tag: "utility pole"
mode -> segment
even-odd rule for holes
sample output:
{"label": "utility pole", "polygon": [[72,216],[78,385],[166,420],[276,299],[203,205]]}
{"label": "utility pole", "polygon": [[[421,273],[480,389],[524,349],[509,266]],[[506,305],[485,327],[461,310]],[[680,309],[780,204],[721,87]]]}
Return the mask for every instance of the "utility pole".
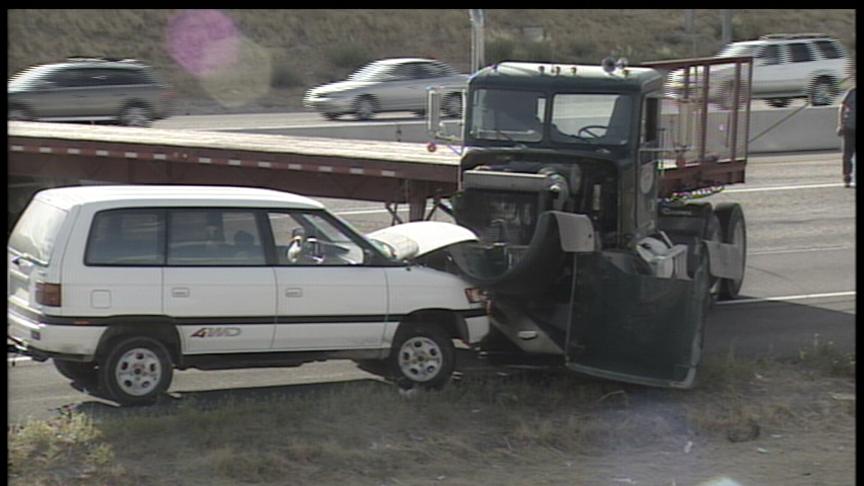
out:
{"label": "utility pole", "polygon": [[733,11],[730,9],[722,9],[722,43],[724,46],[732,42],[732,21]]}
{"label": "utility pole", "polygon": [[484,66],[485,49],[484,42],[484,33],[485,17],[483,9],[469,9],[469,17],[472,25],[471,48],[471,73],[477,72],[480,68]]}
{"label": "utility pole", "polygon": [[695,57],[695,9],[685,9],[684,20],[685,31],[690,40],[690,48],[689,57]]}

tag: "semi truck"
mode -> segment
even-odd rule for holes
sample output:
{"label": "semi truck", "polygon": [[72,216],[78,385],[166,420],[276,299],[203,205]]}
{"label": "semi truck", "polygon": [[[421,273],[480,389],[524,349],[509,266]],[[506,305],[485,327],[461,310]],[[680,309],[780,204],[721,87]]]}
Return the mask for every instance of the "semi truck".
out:
{"label": "semi truck", "polygon": [[429,87],[428,128],[434,139],[427,148],[434,151],[443,143],[460,153],[459,191],[448,199],[454,222],[473,231],[479,240],[452,247],[445,263],[483,289],[488,296],[492,330],[480,346],[482,356],[495,364],[561,366],[592,376],[652,386],[692,388],[701,358],[707,311],[715,300],[736,298],[743,283],[746,257],[746,225],[741,205],[734,203],[713,204],[705,199],[730,184],[745,182],[752,60],[749,56],[662,61],[630,66],[623,60],[606,59],[599,65],[503,62],[482,68],[470,78],[463,99],[464,112],[457,131],[440,114],[441,100],[451,87]]}

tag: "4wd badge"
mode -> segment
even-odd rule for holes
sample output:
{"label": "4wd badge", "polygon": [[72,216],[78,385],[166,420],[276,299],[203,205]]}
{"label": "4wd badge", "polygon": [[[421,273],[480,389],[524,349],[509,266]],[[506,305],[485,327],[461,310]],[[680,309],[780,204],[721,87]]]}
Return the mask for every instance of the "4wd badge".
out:
{"label": "4wd badge", "polygon": [[239,336],[242,332],[240,328],[232,327],[203,327],[195,332],[189,337],[198,337],[202,338],[215,337],[234,337]]}

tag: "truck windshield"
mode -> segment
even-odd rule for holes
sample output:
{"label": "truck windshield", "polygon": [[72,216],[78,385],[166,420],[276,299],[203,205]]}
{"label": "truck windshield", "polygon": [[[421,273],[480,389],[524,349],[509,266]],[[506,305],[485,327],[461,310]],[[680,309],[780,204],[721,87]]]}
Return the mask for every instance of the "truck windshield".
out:
{"label": "truck windshield", "polygon": [[470,134],[477,139],[510,141],[515,142],[539,142],[543,135],[543,121],[545,117],[546,98],[544,93],[528,91],[495,89],[479,89],[474,92],[471,100],[473,113],[470,129]]}
{"label": "truck windshield", "polygon": [[556,94],[553,99],[551,140],[555,142],[574,143],[592,143],[610,145],[624,145],[629,141],[632,103],[631,97],[626,95],[596,94]]}

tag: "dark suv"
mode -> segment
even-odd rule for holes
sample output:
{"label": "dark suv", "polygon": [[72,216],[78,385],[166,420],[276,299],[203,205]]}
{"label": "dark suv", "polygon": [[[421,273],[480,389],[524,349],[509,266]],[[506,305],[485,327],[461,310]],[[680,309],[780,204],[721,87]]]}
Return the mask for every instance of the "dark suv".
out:
{"label": "dark suv", "polygon": [[84,58],[71,58],[64,62],[33,66],[13,76],[8,83],[8,120],[112,122],[124,125],[146,127],[154,120],[168,117],[174,94],[171,89],[157,80],[151,67],[130,59]]}

